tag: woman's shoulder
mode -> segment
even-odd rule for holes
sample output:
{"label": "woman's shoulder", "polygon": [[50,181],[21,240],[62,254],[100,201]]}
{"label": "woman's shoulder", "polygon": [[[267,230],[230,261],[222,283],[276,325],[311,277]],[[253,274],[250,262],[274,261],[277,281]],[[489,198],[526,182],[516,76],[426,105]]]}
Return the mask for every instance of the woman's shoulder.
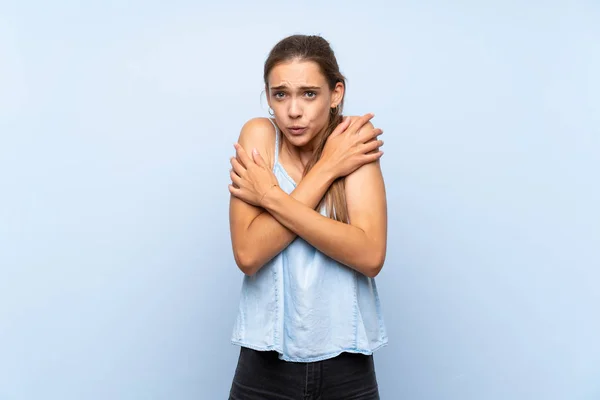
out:
{"label": "woman's shoulder", "polygon": [[265,160],[271,163],[274,157],[275,133],[275,129],[272,123],[268,118],[262,117],[256,117],[250,119],[243,124],[239,137],[238,142],[245,150],[249,154],[255,147],[265,159]]}
{"label": "woman's shoulder", "polygon": [[[357,120],[363,116],[351,115],[350,116],[346,116],[350,119],[350,125],[351,125],[357,121],[355,120]],[[361,129],[373,129],[374,127],[371,121],[367,121]]]}
{"label": "woman's shoulder", "polygon": [[[365,180],[377,179],[382,178],[382,174],[379,160],[363,165],[347,176],[346,177],[346,186],[355,186],[359,188],[363,186]],[[375,129],[371,121],[367,121],[357,132],[359,132],[364,129],[369,130]],[[361,118],[361,116],[348,116],[351,125]],[[370,141],[377,140],[377,137],[369,140]]]}
{"label": "woman's shoulder", "polygon": [[240,140],[245,141],[250,141],[254,144],[269,143],[274,143],[275,139],[275,129],[272,123],[268,118],[262,117],[256,117],[245,122],[242,127],[240,134]]}

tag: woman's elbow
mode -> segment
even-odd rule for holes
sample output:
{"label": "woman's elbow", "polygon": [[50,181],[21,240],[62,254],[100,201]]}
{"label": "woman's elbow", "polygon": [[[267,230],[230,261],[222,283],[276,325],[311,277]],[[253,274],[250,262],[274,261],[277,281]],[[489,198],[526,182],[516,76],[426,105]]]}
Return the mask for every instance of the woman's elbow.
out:
{"label": "woman's elbow", "polygon": [[366,264],[365,267],[364,275],[370,278],[375,278],[379,274],[382,269],[385,262],[385,251],[382,251],[375,254],[372,254]]}
{"label": "woman's elbow", "polygon": [[368,268],[364,273],[364,275],[370,278],[375,278],[380,272],[383,267],[383,264],[375,266],[373,266]]}
{"label": "woman's elbow", "polygon": [[234,250],[234,258],[236,263],[238,267],[245,275],[250,276],[254,275],[258,270],[259,266],[256,260],[250,252],[238,250]]}

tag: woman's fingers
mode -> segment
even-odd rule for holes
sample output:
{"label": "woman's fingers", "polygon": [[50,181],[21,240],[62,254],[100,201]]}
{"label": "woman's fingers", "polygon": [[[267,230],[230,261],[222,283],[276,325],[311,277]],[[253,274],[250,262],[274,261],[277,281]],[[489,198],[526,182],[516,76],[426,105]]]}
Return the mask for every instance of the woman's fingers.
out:
{"label": "woman's fingers", "polygon": [[374,152],[365,154],[363,157],[364,164],[367,164],[376,161],[380,158],[381,158],[384,153],[383,151],[376,151]]}
{"label": "woman's fingers", "polygon": [[233,156],[230,160],[233,170],[236,174],[240,176],[244,176],[246,170],[242,164],[234,157]]}
{"label": "woman's fingers", "polygon": [[238,159],[244,167],[249,168],[250,164],[252,161],[242,146],[235,142],[234,147],[236,150],[236,155]]}
{"label": "woman's fingers", "polygon": [[373,129],[370,136],[368,136],[369,139],[376,138],[383,133],[383,130],[379,128],[374,128],[376,129]]}
{"label": "woman's fingers", "polygon": [[360,117],[355,121],[352,123],[349,129],[352,129],[352,133],[356,133],[368,122],[374,117],[374,113],[368,113]]}
{"label": "woman's fingers", "polygon": [[255,148],[252,153],[254,162],[259,166],[262,167],[267,168],[267,165],[265,161],[262,157],[258,150]]}
{"label": "woman's fingers", "polygon": [[362,147],[362,153],[364,154],[372,152],[378,150],[385,143],[381,140],[372,140],[372,141],[365,143]]}
{"label": "woman's fingers", "polygon": [[230,171],[230,178],[232,182],[232,183],[236,188],[240,188],[242,184],[242,179],[233,169],[231,170]]}
{"label": "woman's fingers", "polygon": [[231,185],[228,185],[229,192],[234,196],[238,198],[241,198],[240,190],[242,189],[236,188],[233,184],[229,184]]}
{"label": "woman's fingers", "polygon": [[331,134],[330,137],[333,137],[339,135],[347,129],[349,125],[350,119],[350,117],[346,116],[342,121],[334,130]]}
{"label": "woman's fingers", "polygon": [[359,134],[359,140],[363,142],[364,143],[376,138],[383,133],[383,130],[379,128],[373,128],[375,129],[368,130]]}

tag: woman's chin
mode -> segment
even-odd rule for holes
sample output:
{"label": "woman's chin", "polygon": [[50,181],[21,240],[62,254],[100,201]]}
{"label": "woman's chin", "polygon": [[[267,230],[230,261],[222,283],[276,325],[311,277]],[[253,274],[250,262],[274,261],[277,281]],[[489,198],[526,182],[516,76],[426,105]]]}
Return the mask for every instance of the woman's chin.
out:
{"label": "woman's chin", "polygon": [[306,134],[301,134],[303,135],[286,135],[289,143],[296,147],[303,147],[310,143],[312,139],[312,137]]}

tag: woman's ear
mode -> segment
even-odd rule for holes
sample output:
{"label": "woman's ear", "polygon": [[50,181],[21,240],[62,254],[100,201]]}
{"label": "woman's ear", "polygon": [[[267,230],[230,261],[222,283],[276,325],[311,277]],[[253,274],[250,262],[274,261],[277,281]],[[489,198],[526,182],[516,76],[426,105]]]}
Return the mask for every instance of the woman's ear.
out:
{"label": "woman's ear", "polygon": [[265,86],[265,94],[267,101],[269,109],[270,108],[272,108],[271,105],[271,98],[270,93],[267,86]]}
{"label": "woman's ear", "polygon": [[335,107],[341,103],[343,99],[345,91],[345,87],[343,83],[342,82],[338,82],[334,88],[332,92],[331,101],[331,105],[329,106],[333,108]]}

